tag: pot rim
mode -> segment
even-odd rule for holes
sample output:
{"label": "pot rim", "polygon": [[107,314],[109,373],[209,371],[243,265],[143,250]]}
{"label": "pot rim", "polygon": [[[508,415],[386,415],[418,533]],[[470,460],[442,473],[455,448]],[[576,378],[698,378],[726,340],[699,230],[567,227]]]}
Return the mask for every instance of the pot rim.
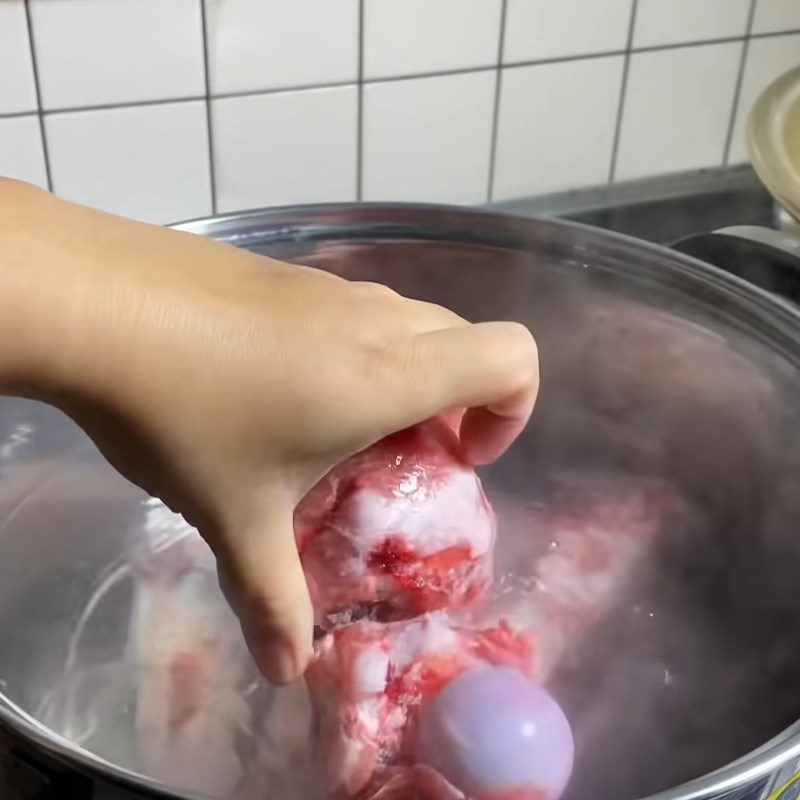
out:
{"label": "pot rim", "polygon": [[[788,301],[709,264],[657,244],[585,224],[566,220],[514,215],[495,209],[419,203],[329,203],[325,204],[302,204],[235,212],[198,218],[168,226],[177,230],[207,236],[241,246],[271,238],[324,239],[335,227],[348,224],[368,235],[368,222],[403,212],[413,215],[428,215],[428,225],[452,217],[457,218],[465,233],[483,226],[514,229],[505,232],[519,236],[518,247],[536,230],[551,229],[578,233],[583,240],[605,246],[615,243],[661,262],[659,269],[668,268],[681,278],[706,286],[741,303],[766,325],[774,346],[783,338],[783,354],[800,367],[800,309]],[[205,796],[189,792],[180,792],[79,749],[38,722],[0,693],[0,729],[35,745],[45,754],[66,767],[75,767],[111,784],[161,800],[207,800]],[[642,800],[703,800],[754,786],[773,775],[793,760],[800,760],[800,725],[799,721],[748,754],[708,774],[647,797]],[[398,239],[407,228],[390,226]],[[315,231],[311,238],[298,235],[304,228]],[[646,262],[635,267],[646,271],[654,267]],[[322,219],[323,224],[313,225],[315,216]]]}
{"label": "pot rim", "polygon": [[[582,222],[542,216],[527,216],[507,212],[503,208],[488,206],[473,207],[434,203],[398,202],[355,202],[298,204],[244,210],[191,219],[167,226],[180,231],[202,235],[241,247],[265,241],[323,241],[335,230],[347,224],[364,235],[374,231],[388,238],[404,238],[415,229],[414,223],[402,225],[383,224],[383,217],[393,214],[428,215],[427,223],[454,218],[460,220],[460,233],[470,235],[481,222],[488,227],[505,227],[505,244],[520,247],[536,228],[579,233],[589,243],[607,247],[612,243],[632,249],[643,255],[649,254],[660,261],[659,270],[667,265],[676,275],[737,299],[753,310],[769,313],[772,333],[792,337],[790,352],[781,353],[800,365],[800,351],[795,352],[800,344],[800,306],[751,282],[711,264],[663,245]],[[630,274],[651,268],[646,262],[631,269]],[[481,239],[471,235],[467,242],[481,245]],[[313,232],[309,235],[298,235],[303,228]],[[487,244],[499,245],[504,243],[495,239]],[[349,237],[337,236],[339,242]]]}

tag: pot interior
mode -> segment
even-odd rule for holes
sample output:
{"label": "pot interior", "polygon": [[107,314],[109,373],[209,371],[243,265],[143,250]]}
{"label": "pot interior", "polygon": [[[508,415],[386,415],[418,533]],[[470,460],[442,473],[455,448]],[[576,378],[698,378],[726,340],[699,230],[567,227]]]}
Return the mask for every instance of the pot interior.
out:
{"label": "pot interior", "polygon": [[[447,212],[342,210],[274,219],[268,215],[235,241],[259,252],[329,270],[351,279],[385,282],[400,293],[448,306],[471,321],[513,319],[531,326],[539,344],[542,375],[541,396],[531,426],[506,456],[483,472],[486,490],[500,517],[497,576],[513,584],[550,542],[536,520],[566,492],[585,515],[604,508],[596,525],[625,526],[617,509],[645,484],[669,495],[670,513],[638,561],[620,577],[612,601],[588,630],[568,642],[547,679],[576,731],[576,768],[564,800],[586,796],[630,800],[668,789],[722,767],[776,736],[800,716],[800,609],[795,590],[800,558],[796,521],[800,512],[800,374],[796,357],[797,318],[781,307],[659,249],[574,226]],[[172,758],[183,770],[147,760],[136,734],[138,693],[154,673],[130,660],[132,581],[124,561],[144,526],[144,497],[109,470],[77,427],[51,409],[26,401],[3,399],[0,403],[0,684],[5,699],[107,760],[155,780],[218,797],[247,796],[249,782],[237,774],[234,791],[201,768],[215,747],[225,748],[236,738],[234,772],[246,761],[281,783],[280,795],[311,800],[318,788],[285,777],[300,772],[301,754],[285,752],[286,742],[304,740],[308,711],[301,688],[273,692],[249,678],[244,712],[237,705],[246,690],[234,685],[237,702],[218,697],[201,733]],[[100,586],[103,600],[86,614],[87,603]]]}

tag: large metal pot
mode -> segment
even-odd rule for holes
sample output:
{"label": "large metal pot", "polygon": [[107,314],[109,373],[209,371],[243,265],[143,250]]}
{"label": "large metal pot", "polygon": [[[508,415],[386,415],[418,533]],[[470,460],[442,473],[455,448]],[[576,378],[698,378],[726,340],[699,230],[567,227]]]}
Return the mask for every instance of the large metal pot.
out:
{"label": "large metal pot", "polygon": [[[575,467],[660,476],[677,485],[694,510],[694,526],[658,547],[636,590],[657,610],[657,636],[619,613],[590,634],[571,673],[558,676],[578,738],[577,769],[565,800],[591,795],[600,800],[766,797],[792,778],[800,762],[800,606],[796,589],[800,565],[800,311],[786,300],[684,254],[576,224],[521,219],[479,211],[421,206],[333,206],[266,211],[190,223],[180,227],[263,253],[328,269],[350,278],[383,281],[404,294],[447,305],[470,320],[513,319],[529,325],[538,337],[542,366],[542,393],[534,421],[510,454],[484,473],[488,492],[528,498],[551,470]],[[98,580],[113,566],[135,529],[140,495],[108,469],[79,430],[56,412],[33,403],[0,399],[0,764],[0,795],[4,798],[141,798],[186,797],[124,767],[106,751],[105,760],[48,731],[33,716],[67,658],[68,637]],[[112,653],[123,638],[130,598],[122,590],[104,612],[95,647]],[[794,265],[781,261],[783,280]]]}

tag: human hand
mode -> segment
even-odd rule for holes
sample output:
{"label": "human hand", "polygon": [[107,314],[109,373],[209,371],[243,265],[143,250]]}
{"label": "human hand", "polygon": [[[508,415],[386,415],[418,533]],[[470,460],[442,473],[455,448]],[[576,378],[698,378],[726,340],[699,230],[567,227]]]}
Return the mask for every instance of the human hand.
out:
{"label": "human hand", "polygon": [[[333,465],[388,434],[441,413],[465,411],[459,425],[462,457],[476,465],[495,460],[515,438],[531,413],[538,386],[537,350],[529,331],[514,323],[470,324],[442,307],[403,298],[383,286],[349,282],[321,271],[285,264],[185,233],[140,224],[70,205],[29,189],[14,207],[16,254],[27,270],[5,274],[21,309],[34,309],[11,330],[25,330],[31,352],[27,357],[5,354],[8,390],[48,399],[76,419],[118,471],[183,515],[206,538],[218,558],[221,582],[260,669],[274,682],[291,681],[304,670],[312,649],[312,611],[292,532],[293,510],[301,498]],[[36,231],[27,238],[18,231]]]}

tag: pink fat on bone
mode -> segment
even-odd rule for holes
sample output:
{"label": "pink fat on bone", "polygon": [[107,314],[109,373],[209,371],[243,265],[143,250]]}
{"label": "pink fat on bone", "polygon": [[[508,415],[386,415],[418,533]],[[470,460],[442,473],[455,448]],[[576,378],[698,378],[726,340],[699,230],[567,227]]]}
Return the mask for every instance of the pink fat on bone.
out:
{"label": "pink fat on bone", "polygon": [[455,433],[442,421],[438,419],[388,437],[333,469],[306,497],[295,512],[295,536],[319,622],[324,628],[363,617],[383,622],[409,619],[434,610],[468,605],[485,593],[491,582],[495,519],[475,473],[457,458]]}

